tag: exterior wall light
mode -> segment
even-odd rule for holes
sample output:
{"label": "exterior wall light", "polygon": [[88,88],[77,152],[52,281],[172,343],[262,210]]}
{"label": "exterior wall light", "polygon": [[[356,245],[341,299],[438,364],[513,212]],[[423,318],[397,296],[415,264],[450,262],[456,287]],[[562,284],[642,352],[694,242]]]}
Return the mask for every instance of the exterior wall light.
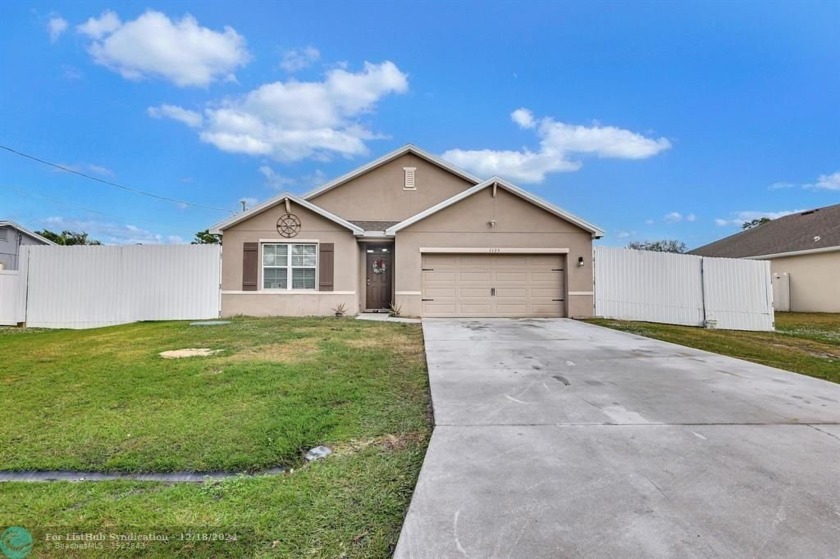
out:
{"label": "exterior wall light", "polygon": [[580,256],[578,259],[577,266],[579,267],[583,267],[584,265],[584,260],[583,256]]}

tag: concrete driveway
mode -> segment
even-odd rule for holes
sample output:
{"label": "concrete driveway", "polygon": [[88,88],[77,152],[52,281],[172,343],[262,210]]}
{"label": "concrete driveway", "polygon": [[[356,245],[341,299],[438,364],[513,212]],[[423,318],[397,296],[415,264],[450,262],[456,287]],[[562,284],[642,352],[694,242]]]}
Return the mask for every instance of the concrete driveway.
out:
{"label": "concrete driveway", "polygon": [[526,558],[779,557],[840,558],[840,385],[733,359],[569,320],[425,320],[423,324],[436,426],[394,557],[398,558]]}

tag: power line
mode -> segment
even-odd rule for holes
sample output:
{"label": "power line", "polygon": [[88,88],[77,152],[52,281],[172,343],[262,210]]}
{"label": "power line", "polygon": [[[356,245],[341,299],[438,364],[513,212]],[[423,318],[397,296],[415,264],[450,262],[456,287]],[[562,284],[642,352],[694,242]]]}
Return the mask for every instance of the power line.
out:
{"label": "power line", "polygon": [[27,196],[45,200],[71,208],[77,209],[115,219],[128,223],[142,223],[150,225],[154,225],[160,227],[165,227],[169,225],[141,218],[137,219],[134,218],[130,219],[101,211],[74,204],[58,199],[34,193],[25,189],[10,185],[4,184],[0,184],[0,188],[12,190]]}
{"label": "power line", "polygon": [[46,161],[35,156],[18,151],[10,147],[4,145],[0,145],[1,148],[14,154],[60,170],[69,173],[75,174],[91,180],[124,190],[140,195],[178,204],[199,208],[230,213],[234,213],[233,211],[225,209],[203,205],[167,197],[147,192],[95,177],[61,165]]}

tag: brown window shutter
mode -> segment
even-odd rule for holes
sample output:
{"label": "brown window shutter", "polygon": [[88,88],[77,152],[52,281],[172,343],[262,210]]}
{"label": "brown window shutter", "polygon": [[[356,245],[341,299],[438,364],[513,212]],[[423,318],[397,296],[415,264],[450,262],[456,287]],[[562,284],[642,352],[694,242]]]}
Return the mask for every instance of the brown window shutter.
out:
{"label": "brown window shutter", "polygon": [[259,262],[259,244],[255,242],[247,242],[243,244],[243,272],[242,291],[258,291],[258,282],[259,272],[258,268]]}
{"label": "brown window shutter", "polygon": [[323,243],[319,245],[319,291],[334,291],[334,243]]}

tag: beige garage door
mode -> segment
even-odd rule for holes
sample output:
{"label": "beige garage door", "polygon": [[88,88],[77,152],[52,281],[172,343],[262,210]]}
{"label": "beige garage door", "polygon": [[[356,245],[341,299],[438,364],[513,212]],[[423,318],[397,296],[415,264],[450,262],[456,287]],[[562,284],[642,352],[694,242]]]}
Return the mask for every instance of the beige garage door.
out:
{"label": "beige garage door", "polygon": [[423,316],[431,317],[566,317],[565,293],[566,255],[550,254],[498,254],[494,255],[474,254],[422,254],[423,288]]}

